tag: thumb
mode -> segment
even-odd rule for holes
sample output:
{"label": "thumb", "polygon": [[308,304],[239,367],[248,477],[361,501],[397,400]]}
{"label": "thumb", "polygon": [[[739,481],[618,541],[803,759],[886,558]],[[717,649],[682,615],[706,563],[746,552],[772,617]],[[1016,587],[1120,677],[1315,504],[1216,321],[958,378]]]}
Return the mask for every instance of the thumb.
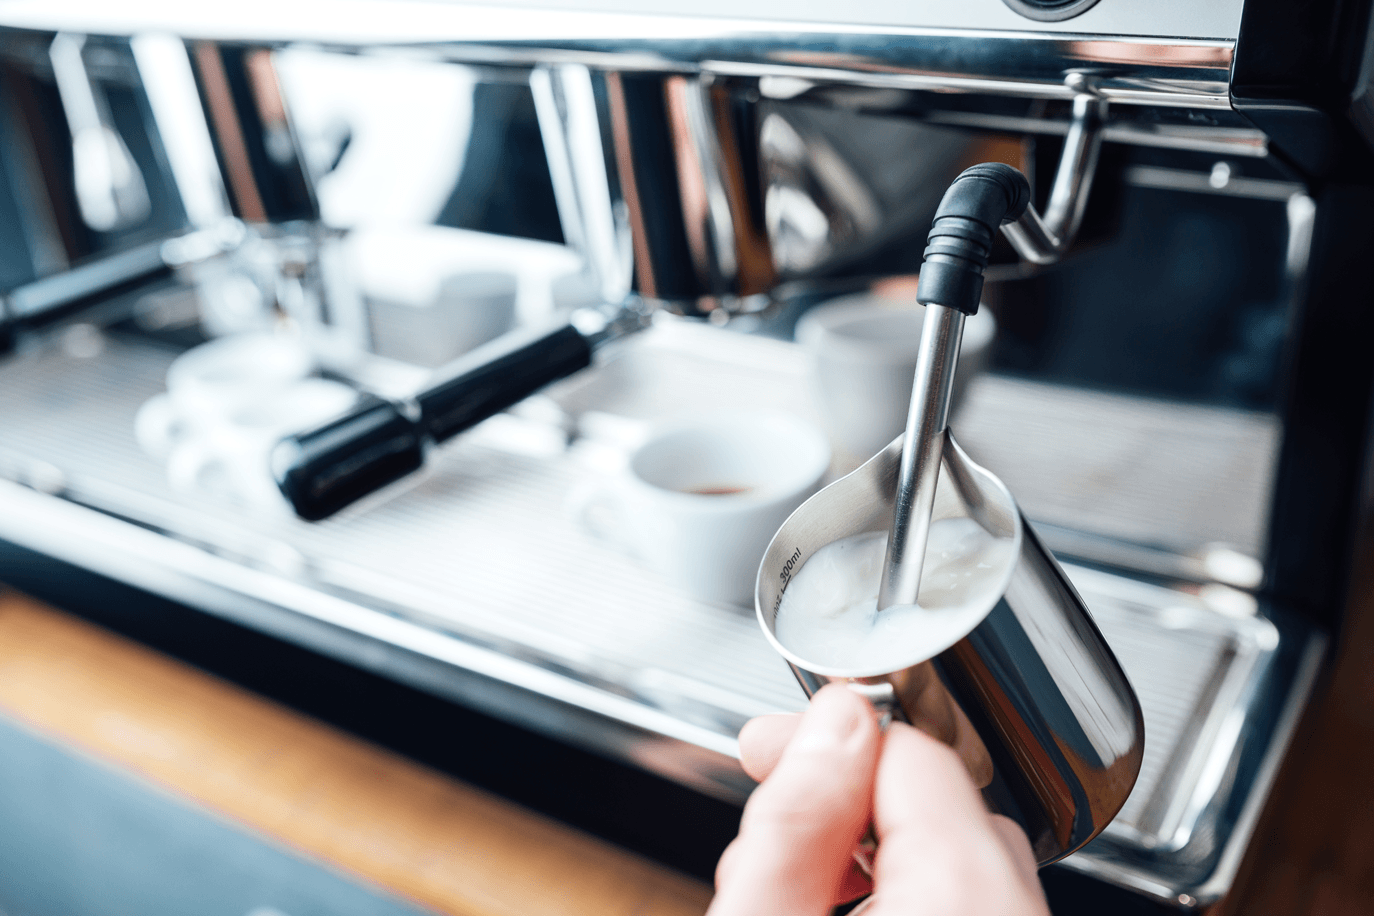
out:
{"label": "thumb", "polygon": [[1049,916],[1030,846],[1013,823],[990,815],[962,760],[951,748],[908,726],[894,722],[887,735],[875,787],[875,825],[880,842],[876,863],[876,902],[872,916],[914,913],[993,914],[1000,916]]}
{"label": "thumb", "polygon": [[771,775],[753,794],[744,811],[740,834],[723,859],[717,873],[718,891],[708,916],[823,916],[831,911],[843,878],[848,874],[852,851],[868,821],[880,743],[875,714],[867,701],[841,685],[832,685],[817,693]]}

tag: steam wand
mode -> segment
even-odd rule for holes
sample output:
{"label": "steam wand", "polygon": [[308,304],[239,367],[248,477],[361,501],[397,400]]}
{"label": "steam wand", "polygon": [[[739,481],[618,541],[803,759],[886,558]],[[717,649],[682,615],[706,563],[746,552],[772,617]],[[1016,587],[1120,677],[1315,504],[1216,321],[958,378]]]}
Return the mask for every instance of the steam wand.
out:
{"label": "steam wand", "polygon": [[878,601],[878,610],[917,602],[944,442],[954,377],[965,317],[976,313],[980,302],[984,273],[997,229],[1027,217],[1039,218],[1029,206],[1030,190],[1026,178],[1014,168],[998,163],[984,163],[967,169],[957,177],[946,192],[933,220],[918,286],[917,300],[927,307],[909,415],[904,436],[893,521],[885,557]]}

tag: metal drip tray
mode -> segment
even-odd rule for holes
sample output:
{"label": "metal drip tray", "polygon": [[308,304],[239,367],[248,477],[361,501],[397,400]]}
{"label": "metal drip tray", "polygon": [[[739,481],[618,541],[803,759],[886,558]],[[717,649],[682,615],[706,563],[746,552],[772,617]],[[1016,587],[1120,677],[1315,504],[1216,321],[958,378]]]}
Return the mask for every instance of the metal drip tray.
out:
{"label": "metal drip tray", "polygon": [[1136,788],[1104,835],[1110,840],[1154,852],[1175,852],[1188,846],[1194,835],[1203,809],[1221,787],[1224,768],[1239,738],[1237,711],[1246,709],[1254,683],[1261,679],[1279,644],[1279,632],[1269,621],[1257,618],[1227,619],[1189,595],[1070,565],[1066,568],[1129,677],[1142,704],[1146,734],[1145,753]]}
{"label": "metal drip tray", "polygon": [[[54,348],[11,357],[0,365],[0,537],[310,646],[538,730],[628,760],[719,797],[742,801],[752,786],[735,762],[738,727],[755,714],[803,707],[802,692],[760,634],[751,609],[704,604],[668,590],[636,562],[585,533],[563,508],[577,487],[614,470],[645,421],[676,411],[762,405],[809,415],[806,356],[791,344],[670,322],[642,335],[599,366],[562,384],[510,416],[497,417],[442,448],[424,476],[323,523],[313,525],[170,490],[160,463],[142,453],[133,438],[134,413],[156,392],[175,353],[137,339],[110,338],[98,355],[77,358]],[[1202,902],[1225,888],[1228,849],[1242,842],[1320,655],[1315,640],[1297,648],[1301,661],[1275,667],[1287,643],[1264,617],[1228,618],[1192,595],[1073,565],[1068,570],[1140,695],[1146,720],[1146,757],[1137,788],[1108,832],[1067,864],[1166,899]],[[997,405],[1030,397],[1053,400],[1057,389],[988,376],[975,383],[956,428],[976,459],[982,442],[1012,441],[1016,435]],[[1194,416],[1195,429],[1217,435],[1218,461],[1272,445],[1272,420]],[[1243,501],[1257,481],[1233,474],[1210,497]],[[1099,407],[1116,425],[1152,415],[1147,404],[1133,414],[1111,398]],[[1029,494],[1026,506],[1054,506],[1055,493]],[[1188,540],[1186,520],[1169,517],[1170,531]],[[1197,538],[1216,538],[1215,519],[1206,518]],[[1084,392],[1064,391],[1081,412]]]}

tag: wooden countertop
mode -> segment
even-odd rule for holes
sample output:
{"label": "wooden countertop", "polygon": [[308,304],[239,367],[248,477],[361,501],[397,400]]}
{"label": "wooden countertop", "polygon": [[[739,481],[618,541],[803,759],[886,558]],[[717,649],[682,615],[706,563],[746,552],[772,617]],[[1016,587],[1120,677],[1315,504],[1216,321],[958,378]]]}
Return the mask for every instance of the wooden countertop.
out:
{"label": "wooden countertop", "polygon": [[546,914],[673,916],[703,913],[712,895],[707,885],[387,752],[102,629],[12,592],[0,592],[0,713],[59,744],[69,745],[315,860],[437,912],[470,916],[540,916]]}

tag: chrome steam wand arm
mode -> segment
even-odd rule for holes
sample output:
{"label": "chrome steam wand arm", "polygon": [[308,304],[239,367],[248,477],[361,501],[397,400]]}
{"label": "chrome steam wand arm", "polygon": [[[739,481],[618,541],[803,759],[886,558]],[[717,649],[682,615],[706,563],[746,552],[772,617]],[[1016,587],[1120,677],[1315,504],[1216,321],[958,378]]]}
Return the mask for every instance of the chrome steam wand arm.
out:
{"label": "chrome steam wand arm", "polygon": [[1043,217],[1032,205],[1016,220],[1002,227],[1004,235],[1022,258],[1038,265],[1051,264],[1061,259],[1073,242],[1081,225],[1100,152],[1102,129],[1106,119],[1108,102],[1084,91],[1073,99],[1073,115]]}
{"label": "chrome steam wand arm", "polygon": [[1028,207],[1030,187],[1022,173],[998,162],[973,166],[956,178],[945,194],[933,220],[916,297],[927,309],[899,472],[893,523],[887,546],[878,599],[878,609],[917,602],[941,459],[953,380],[965,316],[976,313],[981,297],[984,273],[997,228],[1022,217]]}

